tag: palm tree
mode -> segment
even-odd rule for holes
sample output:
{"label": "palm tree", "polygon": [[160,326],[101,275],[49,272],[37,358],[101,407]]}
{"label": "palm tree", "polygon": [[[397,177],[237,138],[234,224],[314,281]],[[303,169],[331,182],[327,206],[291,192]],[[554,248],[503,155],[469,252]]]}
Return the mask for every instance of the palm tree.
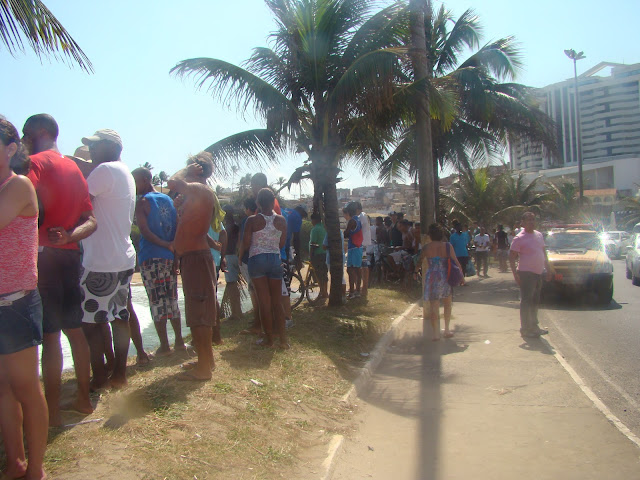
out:
{"label": "palm tree", "polygon": [[238,192],[241,197],[245,195],[249,188],[252,176],[251,173],[247,173],[247,174],[240,178],[238,182]]}
{"label": "palm tree", "polygon": [[53,14],[41,0],[0,0],[0,41],[13,57],[18,52],[24,52],[23,35],[27,40],[29,45],[40,59],[45,55],[51,55],[55,58],[64,61],[72,61],[79,65],[81,69],[89,73],[93,72],[93,67],[89,59],[71,36]]}
{"label": "palm tree", "polygon": [[524,174],[520,173],[516,176],[510,175],[504,175],[504,183],[502,193],[500,197],[500,206],[503,208],[495,214],[496,219],[512,226],[522,215],[526,211],[532,211],[540,215],[548,205],[551,195],[548,191],[540,191],[538,187],[541,177],[537,177],[528,184]]}
{"label": "palm tree", "polygon": [[482,226],[489,227],[493,222],[500,203],[500,198],[505,182],[505,174],[492,175],[488,166],[474,170],[470,169],[460,172],[457,180],[452,186],[451,192],[440,194],[444,209],[450,218],[454,217],[463,223],[469,224],[476,221]]}
{"label": "palm tree", "polygon": [[[390,128],[397,122],[394,107],[395,82],[400,78],[407,80],[398,55],[408,53],[403,44],[402,5],[390,6],[375,14],[370,14],[370,2],[363,0],[265,0],[275,17],[278,29],[271,35],[272,48],[257,47],[243,68],[217,59],[196,58],[179,62],[171,71],[177,76],[193,76],[199,88],[206,88],[226,105],[235,105],[239,111],[247,111],[250,106],[265,123],[267,128],[243,132],[219,142],[208,148],[222,165],[247,157],[272,162],[285,152],[305,154],[304,165],[294,172],[292,179],[311,178],[314,184],[314,206],[323,208],[328,235],[332,278],[342,278],[341,248],[337,192],[336,188],[341,165],[348,160],[361,165],[374,159],[381,161],[387,155],[386,144],[391,139]],[[330,304],[341,304],[341,281],[333,281],[331,287]]]}
{"label": "palm tree", "polygon": [[[432,100],[430,107],[435,184],[438,192],[438,166],[452,166],[459,170],[467,170],[501,154],[510,137],[517,136],[541,142],[554,152],[556,147],[553,123],[533,102],[530,88],[510,81],[515,77],[521,65],[520,53],[513,37],[505,37],[482,46],[466,60],[461,62],[459,56],[465,50],[478,48],[481,30],[479,20],[472,10],[467,10],[457,20],[443,5],[435,15],[426,15],[425,26],[429,62],[433,79],[428,87]],[[415,160],[415,143],[416,133],[413,118],[408,118],[408,126],[397,136],[397,146],[393,152],[382,164],[373,166],[380,172],[380,181],[406,176],[415,178],[417,171]]]}
{"label": "palm tree", "polygon": [[279,186],[278,191],[282,190],[283,186],[287,181],[285,177],[280,176],[276,181],[275,184]]}
{"label": "palm tree", "polygon": [[146,161],[144,164],[140,165],[141,167],[146,169],[150,171],[151,171],[155,168],[149,163],[151,162]]}
{"label": "palm tree", "polygon": [[167,182],[169,178],[168,174],[164,171],[160,171],[158,175],[158,176],[160,183],[161,193],[163,189],[163,185]]}
{"label": "palm tree", "polygon": [[240,171],[240,167],[236,165],[232,165],[231,167],[232,173],[232,179],[231,188],[231,192],[233,192],[233,188],[235,181],[235,175]]}
{"label": "palm tree", "polygon": [[571,181],[564,180],[557,182],[549,182],[546,184],[550,192],[550,207],[549,212],[554,219],[569,223],[581,223],[585,220],[581,215],[581,209],[579,201],[579,193],[578,188],[575,183]]}
{"label": "palm tree", "polygon": [[627,228],[631,229],[638,223],[640,223],[640,197],[626,197],[621,200],[621,202],[627,212],[623,217],[626,224]]}

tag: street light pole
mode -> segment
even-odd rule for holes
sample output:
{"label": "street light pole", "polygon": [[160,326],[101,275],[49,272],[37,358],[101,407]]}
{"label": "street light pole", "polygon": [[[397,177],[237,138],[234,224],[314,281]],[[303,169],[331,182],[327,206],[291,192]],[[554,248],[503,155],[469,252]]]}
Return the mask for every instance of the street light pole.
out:
{"label": "street light pole", "polygon": [[575,108],[576,126],[577,159],[578,163],[579,202],[581,208],[583,205],[584,196],[583,185],[583,167],[582,150],[581,127],[581,119],[579,105],[579,95],[577,73],[577,61],[586,58],[583,52],[577,52],[572,49],[564,50],[565,55],[573,61],[574,67]]}

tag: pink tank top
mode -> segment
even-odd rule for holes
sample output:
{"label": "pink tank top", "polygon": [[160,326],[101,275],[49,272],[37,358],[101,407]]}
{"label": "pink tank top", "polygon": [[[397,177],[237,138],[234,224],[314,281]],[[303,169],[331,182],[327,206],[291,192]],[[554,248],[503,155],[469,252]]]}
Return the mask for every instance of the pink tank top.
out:
{"label": "pink tank top", "polygon": [[279,244],[282,232],[275,227],[274,224],[275,215],[267,216],[260,214],[265,220],[265,227],[261,230],[253,232],[251,242],[249,253],[249,257],[266,253],[272,253],[279,254],[280,251]]}
{"label": "pink tank top", "polygon": [[[37,271],[38,235],[37,216],[27,217],[17,216],[10,223],[0,230],[0,295],[23,290],[33,290],[37,288]],[[4,185],[14,177],[9,177],[0,187]]]}

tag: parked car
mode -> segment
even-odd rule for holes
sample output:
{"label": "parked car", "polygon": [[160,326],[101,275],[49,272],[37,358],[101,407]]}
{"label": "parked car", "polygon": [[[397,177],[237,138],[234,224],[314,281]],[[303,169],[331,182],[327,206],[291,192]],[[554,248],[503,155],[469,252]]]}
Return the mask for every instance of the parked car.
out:
{"label": "parked car", "polygon": [[606,232],[602,232],[600,236],[606,252],[610,259],[620,259],[626,252],[626,247],[632,244],[632,235],[624,231],[610,231]]}
{"label": "parked car", "polygon": [[554,292],[575,295],[585,292],[591,292],[595,294],[599,303],[607,304],[611,301],[613,294],[613,264],[605,252],[602,241],[597,232],[584,229],[564,229],[566,230],[553,231],[548,234],[545,240],[547,246],[550,272],[552,277],[550,281],[544,282],[543,289],[546,293]]}
{"label": "parked car", "polygon": [[627,248],[626,263],[626,275],[628,279],[631,279],[633,284],[640,287],[640,235],[636,235],[635,238],[634,243]]}

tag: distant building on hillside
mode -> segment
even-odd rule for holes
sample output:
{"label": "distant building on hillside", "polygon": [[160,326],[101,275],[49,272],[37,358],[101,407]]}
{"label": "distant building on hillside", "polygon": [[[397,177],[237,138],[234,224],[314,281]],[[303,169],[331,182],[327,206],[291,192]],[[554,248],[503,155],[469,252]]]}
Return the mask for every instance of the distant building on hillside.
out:
{"label": "distant building on hillside", "polygon": [[[583,160],[583,181],[585,190],[606,190],[615,189],[619,195],[633,195],[637,189],[636,183],[640,182],[640,63],[630,65],[602,62],[582,74],[578,78]],[[555,121],[558,144],[558,154],[554,155],[539,144],[518,140],[511,143],[510,154],[513,171],[530,173],[531,177],[541,175],[550,180],[562,178],[577,181],[577,169],[578,149],[576,129],[574,78],[537,89],[537,97],[540,102],[540,109],[546,113]],[[595,75],[608,68],[611,75],[605,76]]]}

